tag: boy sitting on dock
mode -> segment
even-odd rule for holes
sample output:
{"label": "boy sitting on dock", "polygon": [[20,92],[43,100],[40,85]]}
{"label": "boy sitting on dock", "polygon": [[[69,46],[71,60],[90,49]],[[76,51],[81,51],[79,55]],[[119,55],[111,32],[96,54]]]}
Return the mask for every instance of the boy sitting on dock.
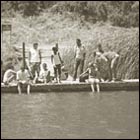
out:
{"label": "boy sitting on dock", "polygon": [[94,62],[94,65],[93,63],[89,63],[88,66],[87,70],[83,73],[83,75],[88,74],[88,83],[92,84],[91,85],[92,92],[96,92],[95,91],[94,85],[96,85],[97,92],[100,92],[99,81],[100,83],[100,74],[98,70],[97,66]]}
{"label": "boy sitting on dock", "polygon": [[21,87],[24,85],[28,86],[27,87],[27,94],[30,94],[30,75],[27,69],[25,69],[22,65],[21,68],[17,73],[18,89],[18,93],[21,94],[22,92],[21,91]]}
{"label": "boy sitting on dock", "polygon": [[42,71],[41,69],[38,81],[45,83],[45,84],[51,81],[50,71],[48,70],[47,65],[48,64],[44,63],[42,65]]}
{"label": "boy sitting on dock", "polygon": [[5,85],[9,85],[15,78],[16,80],[16,71],[14,71],[14,67],[13,66],[9,66],[5,73],[4,72],[3,82]]}

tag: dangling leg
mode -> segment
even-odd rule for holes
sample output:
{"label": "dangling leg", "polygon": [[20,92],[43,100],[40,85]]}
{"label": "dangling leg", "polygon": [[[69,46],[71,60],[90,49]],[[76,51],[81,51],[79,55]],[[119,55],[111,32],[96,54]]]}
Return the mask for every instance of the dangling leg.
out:
{"label": "dangling leg", "polygon": [[27,93],[29,96],[30,92],[30,87],[31,87],[29,83],[27,86]]}
{"label": "dangling leg", "polygon": [[97,92],[99,93],[100,92],[100,88],[99,83],[96,84]]}
{"label": "dangling leg", "polygon": [[19,95],[22,94],[21,89],[21,83],[18,83],[18,91]]}
{"label": "dangling leg", "polygon": [[110,61],[109,63],[109,81],[113,80],[112,79],[112,71]]}
{"label": "dangling leg", "polygon": [[95,79],[96,87],[98,94],[100,92],[99,79]]}
{"label": "dangling leg", "polygon": [[112,60],[111,64],[112,76],[112,77],[114,81],[117,77],[117,73],[116,69],[119,57],[118,55]]}
{"label": "dangling leg", "polygon": [[94,82],[92,85],[91,83],[91,87],[93,94],[95,91],[94,86]]}

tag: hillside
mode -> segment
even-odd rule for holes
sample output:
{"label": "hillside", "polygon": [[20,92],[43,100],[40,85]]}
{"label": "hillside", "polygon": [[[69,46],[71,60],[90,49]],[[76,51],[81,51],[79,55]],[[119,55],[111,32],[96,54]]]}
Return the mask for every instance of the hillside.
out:
{"label": "hillside", "polygon": [[[105,51],[112,50],[120,53],[121,57],[119,61],[118,69],[119,77],[127,79],[135,78],[139,78],[139,28],[130,28],[116,27],[112,26],[108,23],[98,22],[95,24],[88,22],[69,12],[62,14],[59,13],[55,14],[49,12],[43,13],[39,16],[35,17],[36,16],[24,18],[19,14],[15,15],[17,16],[11,20],[13,26],[12,39],[12,46],[21,46],[24,41],[27,45],[38,41],[40,46],[46,46],[51,48],[57,41],[59,43],[59,47],[66,65],[69,69],[69,70],[72,75],[74,62],[73,54],[73,50],[75,43],[76,38],[80,38],[85,46],[87,51],[86,63],[85,68],[86,68],[88,63],[93,59],[93,51],[96,50],[96,46],[100,41]],[[16,57],[14,51],[12,47],[8,47],[8,42],[5,37],[1,52],[2,56],[1,59],[5,61],[9,57]]]}

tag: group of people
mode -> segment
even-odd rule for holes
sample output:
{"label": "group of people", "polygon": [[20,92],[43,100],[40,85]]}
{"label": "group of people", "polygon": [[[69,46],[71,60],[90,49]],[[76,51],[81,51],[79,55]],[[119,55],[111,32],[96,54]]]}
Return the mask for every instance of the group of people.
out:
{"label": "group of people", "polygon": [[[98,49],[97,51],[93,52],[93,61],[88,64],[88,68],[83,73],[84,64],[86,57],[86,50],[82,44],[80,39],[78,39],[76,40],[76,44],[77,44],[75,48],[76,48],[75,55],[75,66],[73,80],[75,81],[77,77],[77,72],[79,67],[80,68],[80,72],[79,81],[82,82],[86,82],[86,81],[90,83],[91,84],[91,88],[94,93],[95,90],[94,85],[96,85],[97,92],[101,91],[100,90],[99,83],[101,81],[105,81],[105,80],[109,81],[113,81],[117,80],[117,71],[116,71],[119,58],[119,54],[113,51],[104,52],[100,43],[99,43],[97,47]],[[103,67],[102,67],[101,63],[102,59],[107,66],[108,74],[108,75],[107,79],[104,79],[101,74],[102,70]]]}
{"label": "group of people", "polygon": [[[34,43],[32,48],[29,50],[28,63],[26,61],[24,65],[22,63],[20,70],[16,72],[14,69],[14,66],[9,65],[7,69],[5,72],[2,80],[3,80],[4,85],[8,85],[14,80],[16,80],[18,86],[18,90],[19,94],[23,93],[21,91],[23,85],[27,85],[27,92],[29,95],[30,91],[31,83],[35,84],[36,83],[45,83],[45,84],[53,81],[57,83],[61,83],[61,74],[63,71],[64,75],[63,79],[67,79],[68,78],[68,74],[67,70],[64,66],[64,63],[61,58],[60,53],[58,50],[58,43],[56,43],[55,47],[52,48],[52,51],[51,60],[54,70],[54,76],[52,76],[50,71],[48,68],[47,63],[42,63],[42,58],[40,49],[38,47],[38,43]],[[3,63],[0,64],[3,65]]]}
{"label": "group of people", "polygon": [[[27,93],[30,94],[31,80],[34,84],[37,83],[46,83],[51,82],[53,81],[57,83],[61,83],[61,78],[62,70],[63,72],[64,70],[66,79],[68,78],[68,72],[65,68],[64,66],[64,62],[61,57],[58,46],[57,42],[54,47],[52,49],[51,62],[53,66],[54,70],[54,76],[52,77],[50,73],[51,73],[47,66],[47,63],[42,63],[42,58],[40,49],[38,47],[38,43],[34,43],[32,48],[29,51],[28,63],[22,64],[22,65],[19,71],[15,71],[13,66],[9,67],[4,74],[3,79],[3,83],[8,86],[10,82],[14,79],[16,79],[18,87],[18,91],[20,95],[22,93],[22,85],[27,85]],[[100,74],[101,70],[99,60],[103,60],[108,63],[109,67],[109,74],[110,72],[109,80],[115,80],[116,76],[116,67],[119,56],[117,53],[113,52],[104,52],[100,43],[98,46],[98,51],[94,52],[93,51],[94,60],[88,64],[88,68],[83,72],[84,68],[84,65],[86,57],[86,50],[84,46],[82,44],[80,39],[76,39],[76,46],[74,51],[75,53],[75,65],[74,70],[73,81],[77,81],[77,76],[78,70],[80,67],[80,72],[79,81],[82,82],[86,82],[86,81],[90,83],[93,92],[95,91],[94,86],[95,85],[98,92],[100,91],[99,82],[103,80]],[[42,70],[41,68],[42,65]]]}

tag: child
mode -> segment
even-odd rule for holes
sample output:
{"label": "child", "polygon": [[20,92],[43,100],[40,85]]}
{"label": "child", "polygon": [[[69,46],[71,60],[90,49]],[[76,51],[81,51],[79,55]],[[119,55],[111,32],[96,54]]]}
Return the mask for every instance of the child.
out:
{"label": "child", "polygon": [[89,63],[88,66],[87,70],[83,73],[88,73],[88,81],[91,85],[92,92],[95,92],[94,85],[96,85],[97,92],[100,92],[99,81],[100,81],[100,77],[98,69],[96,64],[95,63],[93,64],[94,63]]}
{"label": "child", "polygon": [[48,70],[47,65],[46,63],[43,63],[42,68],[43,68],[40,72],[39,79],[38,80],[44,83],[47,83],[51,81],[50,75],[50,71]]}
{"label": "child", "polygon": [[15,78],[16,80],[16,72],[14,71],[14,67],[13,66],[9,66],[8,70],[6,70],[5,74],[4,72],[3,82],[5,85],[9,85],[11,81],[12,82]]}
{"label": "child", "polygon": [[34,81],[35,84],[36,82],[36,80],[39,76],[40,70],[40,66],[42,59],[41,61],[42,58],[40,49],[38,47],[38,43],[34,43],[33,46],[29,51],[29,58],[28,56],[29,60],[29,63],[31,71]]}
{"label": "child", "polygon": [[[63,62],[61,58],[59,51],[58,53],[58,48],[57,47],[53,47],[53,49],[52,47],[53,53],[51,57],[51,61],[53,65],[54,69],[55,79],[56,77],[56,82],[62,83],[61,82],[61,65]],[[57,76],[58,74],[58,78]]]}
{"label": "child", "polygon": [[30,75],[27,69],[25,69],[22,65],[21,70],[18,71],[17,74],[18,87],[18,91],[20,95],[21,93],[21,87],[22,85],[26,85],[27,87],[27,94],[30,94]]}
{"label": "child", "polygon": [[[107,51],[109,52],[100,53],[100,54],[97,52],[94,53],[94,55],[96,59],[96,60],[99,59],[105,60],[107,62],[109,71],[109,81],[115,81],[117,78],[117,66],[119,58],[119,54],[116,54],[118,53],[111,51]],[[97,53],[98,55],[98,59],[97,57]]]}

